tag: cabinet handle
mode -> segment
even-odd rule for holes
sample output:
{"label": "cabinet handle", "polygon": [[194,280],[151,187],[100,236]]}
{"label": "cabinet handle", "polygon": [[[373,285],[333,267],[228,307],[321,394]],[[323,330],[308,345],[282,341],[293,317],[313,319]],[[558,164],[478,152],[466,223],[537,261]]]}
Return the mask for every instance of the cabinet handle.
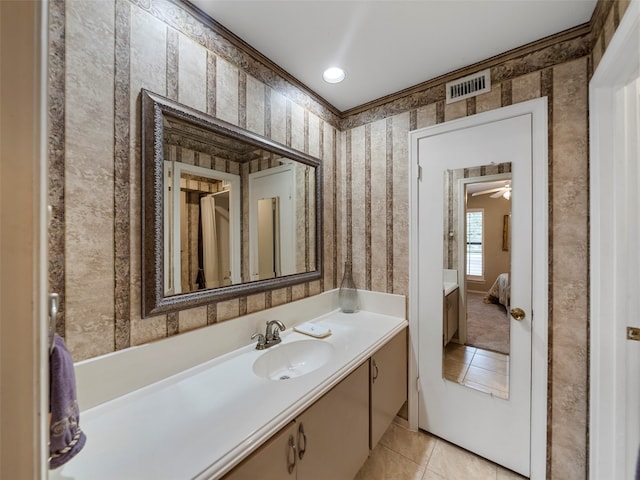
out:
{"label": "cabinet handle", "polygon": [[303,424],[301,423],[298,430],[298,457],[301,461],[302,460],[306,451],[307,443],[307,439],[304,430]]}
{"label": "cabinet handle", "polygon": [[293,435],[290,435],[288,441],[289,448],[288,459],[288,473],[290,474],[294,471],[296,464],[296,448],[294,439]]}
{"label": "cabinet handle", "polygon": [[373,374],[372,379],[373,383],[375,383],[375,381],[378,377],[379,371],[377,364],[375,361],[375,359],[372,359]]}

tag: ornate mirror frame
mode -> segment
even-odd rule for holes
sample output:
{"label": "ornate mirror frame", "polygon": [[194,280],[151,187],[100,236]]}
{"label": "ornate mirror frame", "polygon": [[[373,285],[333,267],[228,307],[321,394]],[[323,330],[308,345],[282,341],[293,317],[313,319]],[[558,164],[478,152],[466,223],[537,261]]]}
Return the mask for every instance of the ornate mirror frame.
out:
{"label": "ornate mirror frame", "polygon": [[[320,279],[322,275],[323,256],[322,231],[322,166],[318,159],[184,105],[143,89],[141,93],[142,199],[142,280],[142,318],[200,306],[212,303]],[[164,288],[164,206],[163,198],[164,163],[164,115],[170,116],[220,135],[233,139],[307,165],[315,167],[315,249],[315,270],[276,278],[246,282],[238,284],[174,295],[166,295]]]}

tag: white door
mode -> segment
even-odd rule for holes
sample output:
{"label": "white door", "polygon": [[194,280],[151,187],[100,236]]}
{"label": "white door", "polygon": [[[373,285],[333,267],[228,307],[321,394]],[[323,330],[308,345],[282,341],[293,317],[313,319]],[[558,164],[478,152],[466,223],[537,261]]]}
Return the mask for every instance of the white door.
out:
{"label": "white door", "polygon": [[275,252],[275,256],[280,260],[279,271],[281,276],[290,275],[296,273],[295,201],[295,178],[293,166],[289,165],[281,166],[249,174],[249,208],[250,226],[249,230],[250,244],[250,268],[252,281],[261,279],[259,272],[259,249],[258,234],[259,228],[258,201],[266,199],[277,199],[278,212],[275,212],[279,231],[274,233],[277,237],[277,243],[279,247],[279,252]]}
{"label": "white door", "polygon": [[618,290],[615,301],[622,306],[623,317],[626,321],[625,327],[633,328],[625,341],[626,391],[625,405],[626,417],[624,423],[626,430],[625,478],[638,479],[636,472],[636,463],[639,459],[640,437],[640,298],[638,294],[640,290],[640,223],[639,219],[640,199],[640,146],[638,129],[640,128],[640,78],[639,76],[618,93],[620,102],[626,106],[622,132],[624,139],[623,176],[620,180],[620,188],[616,188],[619,205],[625,205],[618,211],[621,216],[618,220],[623,229],[616,241],[620,255],[616,262],[619,272],[616,283],[625,287]]}
{"label": "white door", "polygon": [[[532,324],[535,304],[537,327],[546,331],[546,197],[546,169],[538,164],[546,161],[546,99],[540,99],[461,120],[431,127],[412,133],[412,157],[418,164],[420,175],[412,200],[412,242],[411,263],[415,266],[411,275],[411,312],[414,337],[417,329],[418,372],[419,378],[418,423],[421,428],[526,476],[532,475],[532,437],[536,441],[535,471],[544,477],[544,434],[540,431],[547,422],[540,411],[540,403],[546,403],[546,339],[536,346],[535,365],[532,365]],[[519,321],[510,317],[509,397],[504,399],[443,378],[443,354],[442,341],[444,238],[444,200],[445,171],[507,163],[511,165],[512,206],[511,229],[511,308],[521,308],[527,316]],[[532,366],[536,377],[536,412],[532,414]],[[534,199],[542,207],[533,212]],[[534,156],[537,161],[534,174]]]}
{"label": "white door", "polygon": [[640,2],[631,2],[590,83],[591,239],[591,299],[590,458],[590,478],[634,479],[640,442],[640,342],[627,338],[627,327],[640,328],[640,253],[638,249],[640,242],[640,150]]}

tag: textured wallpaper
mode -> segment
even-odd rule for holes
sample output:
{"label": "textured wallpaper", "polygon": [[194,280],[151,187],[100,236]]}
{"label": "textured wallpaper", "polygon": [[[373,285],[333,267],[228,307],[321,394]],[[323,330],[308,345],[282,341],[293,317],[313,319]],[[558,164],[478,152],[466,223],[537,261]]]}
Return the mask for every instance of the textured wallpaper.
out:
{"label": "textured wallpaper", "polygon": [[[444,80],[428,82],[404,95],[346,114],[344,118],[240,49],[174,3],[164,0],[99,2],[84,0],[50,2],[49,175],[53,217],[49,240],[51,289],[62,293],[63,303],[56,327],[78,361],[312,295],[339,285],[344,260],[351,259],[358,288],[401,294],[408,294],[408,131],[535,98],[547,97],[549,110],[549,327],[548,478],[585,479],[587,475],[588,413],[588,82],[628,5],[628,1],[598,1],[591,25],[481,63],[457,76],[490,67],[493,90],[472,99],[444,105]],[[144,320],[140,319],[140,133],[139,92],[143,87],[320,158],[324,169],[324,275],[322,280]]]}

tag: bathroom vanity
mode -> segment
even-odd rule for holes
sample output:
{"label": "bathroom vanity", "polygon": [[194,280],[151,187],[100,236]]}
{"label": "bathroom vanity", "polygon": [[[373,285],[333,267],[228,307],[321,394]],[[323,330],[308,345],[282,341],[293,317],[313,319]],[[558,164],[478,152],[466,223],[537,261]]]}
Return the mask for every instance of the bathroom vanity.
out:
{"label": "bathroom vanity", "polygon": [[[407,331],[404,296],[359,292],[361,311],[350,315],[337,310],[337,291],[333,291],[237,319],[233,331],[230,325],[216,325],[151,344],[121,352],[129,358],[119,358],[117,353],[76,365],[81,411],[80,423],[87,436],[86,448],[67,464],[50,474],[51,479],[153,479],[330,478],[353,478],[406,399]],[[282,342],[265,350],[255,350],[255,343],[247,344],[252,333],[263,332],[265,320],[281,319],[288,328],[281,334]],[[332,330],[329,337],[318,339],[294,331],[292,327],[307,320]],[[193,351],[205,347],[211,339],[211,353],[242,340],[243,344],[203,362]],[[172,374],[171,359],[180,359],[184,354],[194,365]],[[146,367],[154,372],[138,379],[126,378],[130,371]],[[110,389],[100,384],[113,381],[116,385]]]}
{"label": "bathroom vanity", "polygon": [[406,371],[407,337],[405,328],[345,378],[226,476],[224,480],[295,478],[299,480],[352,479],[366,460],[370,449],[374,448],[406,399]]}
{"label": "bathroom vanity", "polygon": [[451,340],[457,331],[459,324],[459,289],[457,271],[452,269],[444,269],[443,274],[443,346],[446,346]]}

